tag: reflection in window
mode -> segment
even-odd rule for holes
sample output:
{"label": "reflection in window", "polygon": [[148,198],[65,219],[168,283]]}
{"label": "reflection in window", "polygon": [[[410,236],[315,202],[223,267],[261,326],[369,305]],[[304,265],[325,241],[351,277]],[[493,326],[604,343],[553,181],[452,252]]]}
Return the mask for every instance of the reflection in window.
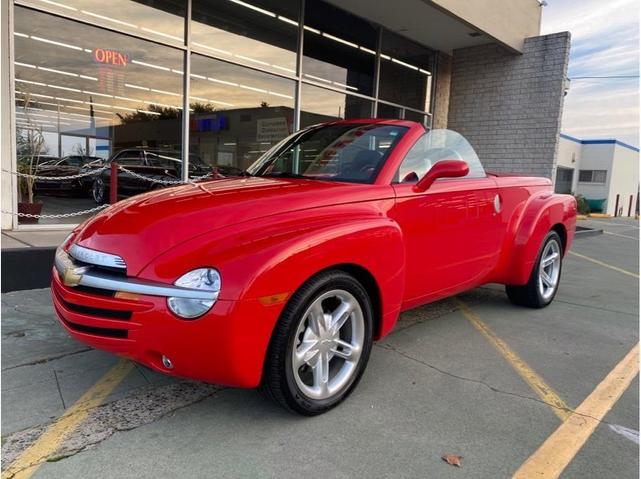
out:
{"label": "reflection in window", "polygon": [[[44,7],[62,15],[105,25],[105,26],[129,32],[160,41],[180,45],[184,44],[184,32],[185,0],[162,0],[144,1],[122,0],[111,0],[107,2],[100,0],[58,0],[54,1],[46,0],[23,0],[23,3],[37,7]],[[46,43],[46,37],[43,38],[42,43]]]}
{"label": "reflection in window", "polygon": [[372,115],[373,102],[362,98],[309,85],[303,83],[301,94],[301,128],[318,123],[339,119],[370,118]]}
{"label": "reflection in window", "polygon": [[252,0],[235,2],[227,0],[195,0],[193,4],[192,27],[192,45],[194,50],[286,75],[295,75],[299,16],[297,0]]}
{"label": "reflection in window", "polygon": [[[32,156],[48,155],[59,158],[69,155],[105,158],[121,149],[151,147],[167,151],[181,151],[182,52],[177,50],[24,8],[15,7],[15,64],[16,118],[18,161],[24,169]],[[57,187],[36,188],[36,200],[44,203],[43,214],[83,210],[95,206],[89,191],[91,184],[87,181],[81,185],[68,183],[61,180]]]}
{"label": "reflection in window", "polygon": [[192,72],[190,84],[192,111],[190,121],[190,151],[207,164],[221,168],[221,172],[230,171],[230,167],[244,170],[273,145],[293,131],[294,109],[294,82],[283,78],[194,54],[191,62]]}
{"label": "reflection in window", "polygon": [[394,33],[384,30],[381,48],[381,58],[379,88],[379,98],[418,110],[425,111],[430,111],[431,86],[432,78],[431,74],[435,57],[432,51],[428,49]]}
{"label": "reflection in window", "polygon": [[374,25],[333,6],[319,0],[306,0],[303,69],[303,78],[312,81],[333,87],[372,96],[378,30]]}

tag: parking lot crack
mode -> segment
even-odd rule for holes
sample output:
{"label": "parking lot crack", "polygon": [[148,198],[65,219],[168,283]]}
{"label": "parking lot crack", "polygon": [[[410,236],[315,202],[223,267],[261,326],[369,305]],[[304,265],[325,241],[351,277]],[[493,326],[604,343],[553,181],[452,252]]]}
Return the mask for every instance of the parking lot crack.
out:
{"label": "parking lot crack", "polygon": [[54,368],[53,372],[55,379],[57,388],[63,407],[63,409],[67,409],[64,399],[63,395],[62,394],[60,385],[57,373],[57,372]]}
{"label": "parking lot crack", "polygon": [[393,352],[407,359],[420,364],[433,370],[441,374],[455,379],[480,385],[495,393],[516,397],[546,405],[552,408],[561,409],[574,414],[595,420],[603,424],[611,424],[608,422],[589,415],[579,413],[571,408],[560,408],[556,405],[542,400],[539,398],[501,389],[491,385],[481,380],[458,375],[440,368],[413,356],[388,343],[376,343],[377,347]]}
{"label": "parking lot crack", "polygon": [[92,350],[92,348],[84,348],[76,350],[69,352],[38,359],[23,363],[11,366],[1,369],[2,372],[13,370],[18,368],[37,365],[64,358],[70,356],[87,352]]}

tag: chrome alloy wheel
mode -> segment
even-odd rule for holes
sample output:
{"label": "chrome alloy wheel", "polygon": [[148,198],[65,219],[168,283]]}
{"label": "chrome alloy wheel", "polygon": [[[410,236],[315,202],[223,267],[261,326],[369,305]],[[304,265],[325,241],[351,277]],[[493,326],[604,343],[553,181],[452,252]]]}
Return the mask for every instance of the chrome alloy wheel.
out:
{"label": "chrome alloy wheel", "polygon": [[538,285],[540,293],[543,299],[547,301],[554,293],[558,284],[559,280],[561,265],[561,253],[559,243],[554,240],[550,240],[546,245],[541,256],[539,268],[539,272]]}
{"label": "chrome alloy wheel", "polygon": [[344,290],[337,289],[326,292],[316,298],[303,315],[298,325],[292,351],[292,367],[296,384],[303,394],[312,399],[320,400],[329,398],[339,392],[352,378],[356,371],[363,347],[365,328],[363,312],[360,303],[352,294]]}

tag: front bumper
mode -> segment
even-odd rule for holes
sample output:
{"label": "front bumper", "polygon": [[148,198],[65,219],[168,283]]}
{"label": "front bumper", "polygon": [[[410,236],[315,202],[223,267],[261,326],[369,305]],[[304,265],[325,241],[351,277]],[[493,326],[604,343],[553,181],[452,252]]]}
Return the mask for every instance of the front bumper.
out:
{"label": "front bumper", "polygon": [[[263,363],[273,328],[280,314],[282,305],[265,306],[257,300],[218,300],[210,311],[196,320],[183,320],[172,314],[166,305],[166,296],[129,291],[123,298],[114,296],[118,289],[100,288],[80,283],[80,287],[64,285],[59,263],[53,270],[51,288],[54,307],[61,324],[72,337],[95,348],[111,352],[144,364],[158,372],[214,383],[240,387],[255,387],[260,383]],[[173,369],[163,366],[162,355],[171,359]],[[122,278],[126,282],[137,286],[142,283],[132,278]],[[168,289],[174,294],[174,286],[164,285]]]}

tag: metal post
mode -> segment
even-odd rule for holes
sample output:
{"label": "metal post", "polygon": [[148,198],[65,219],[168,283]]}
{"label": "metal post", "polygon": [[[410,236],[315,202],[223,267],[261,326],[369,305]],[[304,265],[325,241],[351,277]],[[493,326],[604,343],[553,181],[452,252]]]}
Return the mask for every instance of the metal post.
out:
{"label": "metal post", "polygon": [[110,198],[109,200],[110,204],[115,204],[117,201],[118,177],[118,165],[114,160],[110,166]]}
{"label": "metal post", "polygon": [[184,51],[183,66],[183,100],[182,123],[182,146],[181,150],[182,162],[182,180],[186,182],[189,180],[189,149],[190,107],[190,100],[189,102],[190,91],[191,30],[192,0],[187,0],[185,22],[185,40],[186,50]]}
{"label": "metal post", "polygon": [[294,109],[293,130],[298,131],[301,126],[301,93],[302,87],[301,83],[304,40],[305,5],[305,0],[301,0],[299,5],[300,9],[299,16],[299,25],[297,45],[296,72],[297,77],[295,89],[295,102]]}
{"label": "metal post", "polygon": [[374,102],[372,115],[375,119],[378,114],[378,103],[379,95],[380,75],[381,55],[382,43],[382,33],[383,31],[382,26],[379,26],[377,38],[376,53],[375,61],[374,84],[374,92],[373,90]]}

